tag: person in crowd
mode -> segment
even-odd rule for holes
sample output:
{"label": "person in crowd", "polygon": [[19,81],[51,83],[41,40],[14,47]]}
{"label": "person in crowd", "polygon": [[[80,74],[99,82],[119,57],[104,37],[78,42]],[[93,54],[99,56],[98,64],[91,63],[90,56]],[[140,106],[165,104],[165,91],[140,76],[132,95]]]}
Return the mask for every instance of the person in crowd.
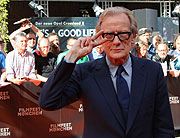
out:
{"label": "person in crowd", "polygon": [[141,40],[140,41],[139,39],[138,44],[136,47],[137,52],[138,56],[138,57],[143,58],[147,58],[148,60],[147,54],[148,54],[147,50],[149,46],[148,45],[148,44]]}
{"label": "person in crowd", "polygon": [[51,33],[48,35],[48,39],[50,43],[50,52],[51,52],[58,56],[59,54],[63,52],[60,48],[59,43],[60,45],[58,34],[56,33]]}
{"label": "person in crowd", "polygon": [[[5,44],[4,45],[4,41],[0,36],[0,51],[4,54],[5,58],[7,54],[4,50]],[[0,34],[1,36],[1,32]]]}
{"label": "person in crowd", "polygon": [[36,38],[34,33],[33,32],[29,32],[27,35],[27,51],[32,52],[30,53],[34,53],[36,49]]}
{"label": "person in crowd", "polygon": [[0,46],[1,50],[3,50],[1,51],[0,52],[0,80],[3,82],[7,81],[6,80],[6,75],[5,62],[5,58],[6,58],[4,54],[4,53],[7,54],[4,52],[5,53],[1,52],[5,50],[4,49],[4,42],[2,38],[0,36]]}
{"label": "person in crowd", "polygon": [[6,80],[6,73],[5,62],[5,58],[4,54],[0,51],[0,80],[3,82],[7,81]]}
{"label": "person in crowd", "polygon": [[29,78],[33,78],[36,79],[35,68],[35,60],[34,55],[26,50],[27,46],[27,39],[26,34],[25,32],[21,32],[17,34],[16,34],[14,38],[13,38],[15,42],[14,46],[16,47],[13,51],[9,52],[6,57],[6,74],[7,80],[14,83],[19,85],[23,82],[29,79]]}
{"label": "person in crowd", "polygon": [[[2,54],[4,53],[0,51],[0,80],[3,82],[7,81],[6,80],[6,75],[5,62],[5,58],[6,58],[4,54]],[[0,47],[3,47],[3,48],[0,49],[3,49],[4,47],[4,42],[2,42],[4,41],[0,39]]]}
{"label": "person in crowd", "polygon": [[12,33],[11,34],[9,37],[11,43],[14,49],[15,47],[15,43],[16,43],[14,39],[15,35],[26,30],[31,28],[33,31],[34,32],[29,32],[26,37],[27,37],[27,51],[32,52],[30,53],[34,53],[34,52],[36,49],[36,38],[35,34],[37,35],[40,40],[43,36],[44,38],[44,34],[34,25],[27,19],[23,18],[25,19],[20,19],[22,20],[22,24],[21,27]]}
{"label": "person in crowd", "polygon": [[37,78],[43,82],[46,82],[48,77],[53,70],[55,69],[56,65],[57,56],[51,52],[49,52],[49,48],[50,46],[49,42],[47,38],[41,38],[39,41],[38,45],[39,51],[35,51],[34,53],[35,59],[35,69],[37,76]]}
{"label": "person in crowd", "polygon": [[[152,55],[154,55],[156,50],[154,45],[150,42],[150,39],[152,31],[150,29],[146,28],[141,28],[140,30],[139,28],[138,35],[139,40],[143,41],[149,46],[147,50],[148,52],[147,56],[149,60],[150,58],[151,60]],[[136,45],[136,46],[132,48],[131,53],[133,54],[131,55],[138,56],[136,49],[136,48],[138,44],[137,42]]]}
{"label": "person in crowd", "polygon": [[6,73],[5,62],[5,58],[4,54],[0,51],[0,80],[1,82],[5,82],[6,80]]}
{"label": "person in crowd", "polygon": [[168,54],[173,56],[174,59],[179,56],[180,56],[180,35],[179,35],[175,38],[174,43],[174,45],[173,43],[175,50],[171,50]]}
{"label": "person in crowd", "polygon": [[154,44],[155,49],[157,49],[158,45],[163,42],[162,40],[162,36],[160,35],[155,35],[154,37],[153,35],[152,42],[153,46]]}
{"label": "person in crowd", "polygon": [[[59,54],[57,60],[57,64],[59,64],[59,63],[69,50],[70,49],[71,49],[77,39],[78,38],[72,37],[70,37],[67,41],[67,46],[66,47],[68,50]],[[88,56],[85,56],[83,57],[77,61],[77,64],[87,62],[89,61]]]}
{"label": "person in crowd", "polygon": [[[161,137],[166,138],[174,138],[174,129],[170,107],[167,88],[161,65],[150,60],[135,57],[129,53],[136,41],[137,29],[137,23],[133,14],[130,10],[122,7],[109,7],[111,8],[106,8],[100,16],[96,29],[97,33],[93,36],[79,38],[73,46],[67,53],[65,57],[49,77],[47,81],[43,86],[39,99],[39,103],[40,107],[46,110],[55,110],[63,107],[79,99],[82,99],[84,112],[84,127],[83,138],[157,138]],[[76,64],[76,61],[82,57],[90,53],[94,47],[102,44],[106,56],[97,60],[80,64]]]}
{"label": "person in crowd", "polygon": [[173,47],[174,45],[175,50],[171,49],[168,53],[168,55],[171,55],[173,60],[171,63],[171,67],[172,71],[170,72],[172,72],[174,77],[178,77],[180,74],[180,35],[178,35],[174,40]]}
{"label": "person in crowd", "polygon": [[152,56],[152,60],[161,64],[163,69],[164,75],[165,76],[167,76],[167,73],[170,69],[171,71],[171,64],[170,64],[172,60],[172,56],[168,55],[169,48],[168,48],[167,44],[163,43],[162,43],[158,45],[156,51],[157,54]]}
{"label": "person in crowd", "polygon": [[95,46],[97,47],[93,48],[91,53],[89,54],[88,55],[89,60],[92,61],[96,59],[102,58],[105,54],[103,49],[102,45],[98,45],[100,46]]}

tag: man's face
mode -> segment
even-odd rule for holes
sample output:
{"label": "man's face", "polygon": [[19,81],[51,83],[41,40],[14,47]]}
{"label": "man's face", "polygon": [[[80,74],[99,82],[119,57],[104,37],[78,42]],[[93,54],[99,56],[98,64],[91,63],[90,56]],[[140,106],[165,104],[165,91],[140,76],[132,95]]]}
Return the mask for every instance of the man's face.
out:
{"label": "man's face", "polygon": [[48,39],[42,39],[39,44],[39,49],[42,56],[47,56],[47,55],[49,51],[49,43]]}
{"label": "man's face", "polygon": [[148,43],[150,39],[150,33],[146,32],[148,33],[141,34],[139,37],[139,39],[145,42],[146,43]]}
{"label": "man's face", "polygon": [[27,46],[31,48],[35,48],[34,47],[36,43],[36,38],[34,34],[27,34]]}
{"label": "man's face", "polygon": [[160,37],[156,37],[155,42],[155,46],[158,46],[162,41]]}
{"label": "man's face", "polygon": [[[135,42],[135,37],[131,34],[129,39],[128,40],[120,41],[118,37],[116,36],[115,35],[114,40],[110,41],[106,41],[103,45],[103,48],[107,56],[110,61],[117,60],[127,59],[129,57],[129,53],[131,49],[134,45],[133,45]],[[131,32],[130,27],[130,22],[128,16],[123,13],[120,14],[111,16],[104,17],[101,27],[102,30],[104,30],[104,33],[110,33],[127,32]]]}
{"label": "man's face", "polygon": [[57,47],[59,47],[59,39],[57,35],[52,35],[54,36],[51,36],[48,38],[50,43],[50,45]]}
{"label": "man's face", "polygon": [[102,54],[104,50],[103,51],[102,45],[98,45],[100,46],[96,46],[96,50],[98,54]]}
{"label": "man's face", "polygon": [[24,52],[26,50],[27,44],[27,38],[23,36],[19,36],[16,41],[16,46],[18,50],[19,52],[19,50]]}
{"label": "man's face", "polygon": [[157,51],[160,58],[164,60],[166,58],[168,51],[166,44],[160,44],[159,46],[158,44],[158,48]]}

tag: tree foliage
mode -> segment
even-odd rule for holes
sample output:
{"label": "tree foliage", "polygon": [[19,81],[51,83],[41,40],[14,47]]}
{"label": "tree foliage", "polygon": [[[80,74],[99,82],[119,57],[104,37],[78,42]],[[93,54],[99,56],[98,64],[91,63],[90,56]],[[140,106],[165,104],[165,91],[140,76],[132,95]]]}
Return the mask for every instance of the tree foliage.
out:
{"label": "tree foliage", "polygon": [[9,2],[9,0],[0,0],[0,36],[4,41],[5,42],[9,41],[8,40],[8,22],[7,21],[8,17],[8,13],[7,6]]}

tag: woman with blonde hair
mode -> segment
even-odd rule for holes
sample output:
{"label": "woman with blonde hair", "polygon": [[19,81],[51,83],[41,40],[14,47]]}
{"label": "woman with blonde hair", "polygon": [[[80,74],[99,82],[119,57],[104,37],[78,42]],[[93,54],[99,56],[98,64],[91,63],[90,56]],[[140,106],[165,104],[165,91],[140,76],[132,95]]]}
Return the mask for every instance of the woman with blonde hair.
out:
{"label": "woman with blonde hair", "polygon": [[152,39],[152,43],[155,47],[157,50],[157,46],[164,41],[162,41],[162,36],[160,35],[155,35]]}

